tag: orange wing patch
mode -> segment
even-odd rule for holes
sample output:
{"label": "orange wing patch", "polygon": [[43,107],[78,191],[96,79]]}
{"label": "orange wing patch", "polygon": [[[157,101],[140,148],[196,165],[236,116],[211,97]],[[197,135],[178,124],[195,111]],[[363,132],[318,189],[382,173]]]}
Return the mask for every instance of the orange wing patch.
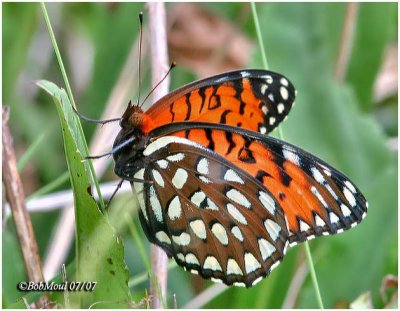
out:
{"label": "orange wing patch", "polygon": [[[249,71],[233,72],[192,83],[171,93],[154,104],[147,112],[157,126],[179,122],[202,122],[224,124],[258,132],[264,134],[273,130],[288,114],[293,104],[295,96],[295,90],[292,84],[285,78],[278,74],[266,71],[250,70]],[[282,87],[286,91],[281,94]]]}

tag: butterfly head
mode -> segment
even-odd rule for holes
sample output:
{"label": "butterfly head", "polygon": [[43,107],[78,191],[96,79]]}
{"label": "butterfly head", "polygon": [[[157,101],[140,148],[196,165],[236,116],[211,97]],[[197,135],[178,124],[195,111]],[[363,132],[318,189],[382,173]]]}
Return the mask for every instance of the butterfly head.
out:
{"label": "butterfly head", "polygon": [[140,107],[136,105],[132,105],[130,100],[126,109],[121,118],[120,123],[122,130],[139,129],[143,132],[148,133],[153,127],[154,129],[154,124],[149,116],[145,113],[143,111]]}
{"label": "butterfly head", "polygon": [[143,152],[147,135],[143,128],[146,124],[146,116],[143,112],[140,107],[132,105],[130,101],[121,119],[120,123],[121,129],[114,142],[113,148],[115,151],[113,155],[115,166],[114,170],[117,175],[124,179],[130,180],[137,171],[144,166],[143,158]]}

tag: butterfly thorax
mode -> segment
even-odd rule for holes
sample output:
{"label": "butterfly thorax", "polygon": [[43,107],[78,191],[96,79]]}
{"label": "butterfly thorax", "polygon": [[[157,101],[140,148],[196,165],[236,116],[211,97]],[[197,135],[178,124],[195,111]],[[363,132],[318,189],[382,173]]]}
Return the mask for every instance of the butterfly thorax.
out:
{"label": "butterfly thorax", "polygon": [[[117,175],[124,179],[131,180],[133,176],[137,171],[145,166],[143,152],[148,141],[148,136],[147,134],[153,126],[151,119],[143,112],[141,108],[137,106],[132,106],[130,102],[123,115],[120,122],[121,129],[116,138],[113,147],[114,149],[125,144],[123,147],[116,151],[113,155],[115,163],[115,167],[114,170]],[[126,144],[128,140],[133,140],[130,143]]]}

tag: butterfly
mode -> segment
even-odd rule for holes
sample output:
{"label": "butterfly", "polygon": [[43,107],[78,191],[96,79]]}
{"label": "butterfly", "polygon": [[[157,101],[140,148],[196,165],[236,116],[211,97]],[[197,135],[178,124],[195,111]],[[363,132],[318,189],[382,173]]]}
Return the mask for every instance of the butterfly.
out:
{"label": "butterfly", "polygon": [[344,175],[322,160],[295,146],[267,135],[272,131],[286,118],[294,103],[296,92],[291,82],[281,74],[264,70],[242,70],[225,73],[191,83],[179,88],[160,99],[145,112],[137,105],[129,104],[120,121],[121,129],[114,142],[115,173],[123,179],[131,182],[140,204],[139,216],[142,227],[149,241],[159,246],[182,267],[207,279],[231,285],[251,287],[267,276],[283,259],[289,247],[318,236],[340,233],[357,225],[366,215],[368,207],[367,201],[357,187]]}

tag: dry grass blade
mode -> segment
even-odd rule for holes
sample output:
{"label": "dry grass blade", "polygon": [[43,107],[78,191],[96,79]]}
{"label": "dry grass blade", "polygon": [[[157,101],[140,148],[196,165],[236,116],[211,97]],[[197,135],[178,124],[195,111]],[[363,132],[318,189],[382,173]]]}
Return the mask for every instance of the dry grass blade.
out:
{"label": "dry grass blade", "polygon": [[335,68],[335,76],[337,80],[342,81],[346,74],[352,48],[354,31],[356,26],[359,3],[349,3],[347,5],[346,14],[343,27],[339,49],[338,55]]}
{"label": "dry grass blade", "polygon": [[[3,161],[2,159],[3,171],[2,176],[13,217],[23,257],[29,280],[36,283],[44,281],[38,247],[36,241],[30,217],[26,209],[25,196],[21,180],[18,172],[11,134],[8,126],[9,116],[9,106],[2,107],[2,137],[3,143],[2,151]],[[42,296],[36,303],[36,308],[42,308],[48,304],[48,300],[47,296]]]}

